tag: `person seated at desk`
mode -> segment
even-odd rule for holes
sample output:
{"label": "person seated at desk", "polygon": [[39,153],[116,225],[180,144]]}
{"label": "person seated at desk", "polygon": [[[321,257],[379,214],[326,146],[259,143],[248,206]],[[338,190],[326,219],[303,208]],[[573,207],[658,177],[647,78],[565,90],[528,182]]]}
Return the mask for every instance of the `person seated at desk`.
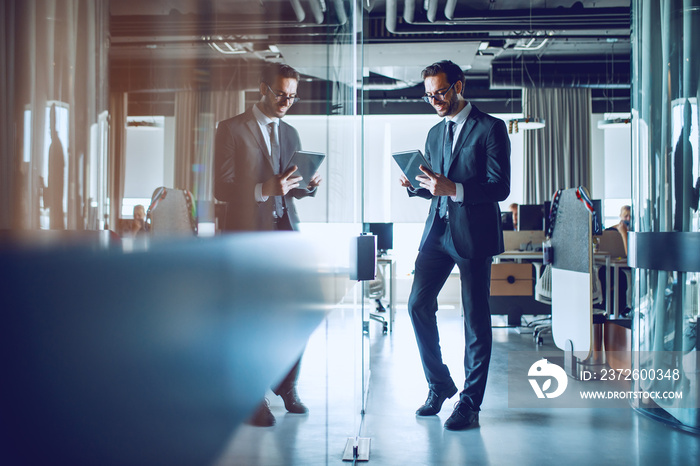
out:
{"label": "person seated at desk", "polygon": [[507,231],[517,231],[518,211],[518,203],[511,203],[509,207],[510,212],[502,212],[502,216],[501,220],[502,224],[502,230]]}
{"label": "person seated at desk", "polygon": [[[631,209],[629,205],[622,205],[619,216],[620,220],[617,224],[605,229],[605,231],[616,231],[620,234],[624,248],[624,256],[619,256],[626,258],[627,254],[627,234],[630,229]],[[618,308],[622,317],[626,317],[630,310],[626,297],[628,284],[625,272],[611,275],[611,297],[615,284],[615,276],[619,276]],[[606,308],[605,298],[606,294],[606,271],[605,267],[601,267],[598,271],[598,273],[602,287],[601,288],[603,295],[603,301],[599,304],[594,305],[594,307],[604,309]],[[617,257],[613,257],[615,260]]]}
{"label": "person seated at desk", "polygon": [[135,237],[140,235],[147,234],[150,232],[150,225],[146,221],[146,212],[144,206],[139,204],[139,205],[134,206],[133,212],[134,228],[133,233]]}
{"label": "person seated at desk", "polygon": [[510,204],[509,208],[512,214],[513,230],[517,231],[518,229],[518,205],[517,203],[513,203],[511,204]]}

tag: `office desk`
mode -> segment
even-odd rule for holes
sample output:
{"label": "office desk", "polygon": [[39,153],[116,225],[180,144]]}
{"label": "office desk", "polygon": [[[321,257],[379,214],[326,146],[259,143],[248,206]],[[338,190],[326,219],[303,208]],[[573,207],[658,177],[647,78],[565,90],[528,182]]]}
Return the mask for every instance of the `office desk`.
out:
{"label": "office desk", "polygon": [[[603,251],[599,251],[594,254],[594,263],[604,266],[606,271],[606,294],[605,299],[607,315],[616,319],[620,317],[619,300],[619,286],[614,287],[612,299],[610,295],[611,283],[611,269],[615,275],[615,284],[619,283],[619,274],[621,269],[624,270],[629,269],[626,258],[612,258],[609,253]],[[541,251],[506,251],[500,255],[494,256],[494,263],[498,263],[502,260],[512,260],[519,263],[525,260],[543,261],[543,254]]]}
{"label": "office desk", "polygon": [[[521,319],[523,315],[549,315],[551,312],[551,306],[535,299],[533,281],[532,294],[527,296],[523,296],[493,295],[489,297],[492,315],[506,315],[508,320],[508,325],[516,327],[521,325]],[[542,262],[543,254],[541,251],[528,251],[510,250],[494,257],[494,264],[498,264],[502,261],[512,261],[516,263],[521,263],[524,261],[529,261]],[[540,272],[537,266],[535,271]]]}
{"label": "office desk", "polygon": [[516,262],[520,262],[523,260],[537,260],[542,261],[543,257],[542,251],[521,251],[515,250],[513,251],[506,251],[494,257],[494,263],[498,263],[502,260],[515,260]]}
{"label": "office desk", "polygon": [[[606,269],[606,294],[605,298],[606,304],[606,311],[608,316],[612,316],[616,319],[620,318],[619,299],[619,274],[620,270],[631,270],[627,263],[627,258],[612,258],[606,251],[600,251],[594,254],[595,262],[598,264],[604,265]],[[611,269],[614,270],[615,281],[614,292],[613,290],[612,309],[610,304],[611,302],[610,290],[611,286]],[[632,283],[628,283],[628,288]]]}

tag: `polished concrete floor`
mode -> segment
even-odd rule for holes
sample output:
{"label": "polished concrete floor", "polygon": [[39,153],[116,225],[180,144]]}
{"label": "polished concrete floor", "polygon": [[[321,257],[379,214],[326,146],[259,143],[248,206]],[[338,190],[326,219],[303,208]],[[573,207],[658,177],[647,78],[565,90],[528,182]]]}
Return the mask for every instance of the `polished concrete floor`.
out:
{"label": "polished concrete floor", "polygon": [[[700,437],[674,429],[627,408],[519,408],[509,407],[508,358],[516,353],[540,351],[544,354],[558,353],[549,334],[541,348],[535,347],[531,334],[521,333],[512,328],[500,328],[504,322],[494,317],[494,346],[487,389],[480,417],[480,427],[460,432],[445,431],[443,426],[457,397],[447,401],[438,416],[419,418],[413,413],[425,400],[427,389],[409,319],[405,307],[398,309],[394,331],[391,335],[382,335],[380,323],[369,321],[369,336],[362,339],[362,315],[349,307],[333,311],[310,339],[304,357],[298,386],[300,396],[310,409],[308,416],[287,414],[280,399],[268,391],[272,411],[278,420],[275,427],[263,428],[242,425],[234,433],[214,465],[332,465],[353,464],[342,460],[347,438],[359,435],[370,440],[369,462],[356,464],[396,465],[700,465]],[[463,340],[459,310],[440,309],[438,316],[444,358],[458,387],[463,381]],[[370,373],[364,416],[360,415],[363,405],[363,374],[361,370],[363,345],[370,346]]]}

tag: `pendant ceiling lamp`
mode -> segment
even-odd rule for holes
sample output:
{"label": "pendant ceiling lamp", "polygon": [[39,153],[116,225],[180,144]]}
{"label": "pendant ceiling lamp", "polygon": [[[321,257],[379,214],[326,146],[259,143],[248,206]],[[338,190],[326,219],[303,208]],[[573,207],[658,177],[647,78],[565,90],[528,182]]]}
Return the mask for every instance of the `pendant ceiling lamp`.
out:
{"label": "pendant ceiling lamp", "polygon": [[508,129],[509,133],[517,133],[521,130],[531,130],[544,128],[546,126],[546,122],[544,119],[533,117],[527,117],[525,118],[521,118],[513,119],[509,120],[508,125]]}

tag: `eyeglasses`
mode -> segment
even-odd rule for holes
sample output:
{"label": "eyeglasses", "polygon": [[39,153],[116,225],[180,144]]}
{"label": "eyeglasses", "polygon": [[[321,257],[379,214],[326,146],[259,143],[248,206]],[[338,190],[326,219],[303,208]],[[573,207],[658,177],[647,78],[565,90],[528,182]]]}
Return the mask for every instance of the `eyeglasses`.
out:
{"label": "eyeglasses", "polygon": [[273,91],[267,83],[266,86],[277,102],[281,102],[285,100],[289,101],[291,106],[292,105],[296,103],[301,99],[297,96],[288,96],[283,93],[278,94]]}
{"label": "eyeglasses", "polygon": [[430,104],[431,103],[431,99],[433,99],[437,101],[443,101],[445,100],[445,96],[455,85],[457,81],[456,81],[451,85],[450,85],[448,89],[444,91],[440,91],[436,92],[432,95],[423,95],[422,98],[425,102]]}

